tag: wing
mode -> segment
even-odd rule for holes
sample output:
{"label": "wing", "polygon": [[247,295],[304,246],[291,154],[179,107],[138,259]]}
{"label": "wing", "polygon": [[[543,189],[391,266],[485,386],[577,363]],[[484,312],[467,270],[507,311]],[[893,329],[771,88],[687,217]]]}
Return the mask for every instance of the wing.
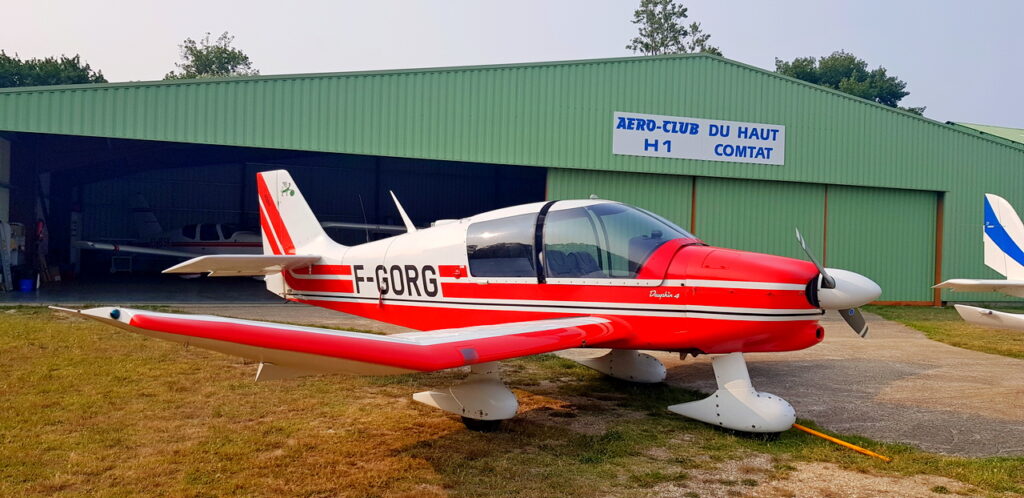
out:
{"label": "wing", "polygon": [[287,269],[291,269],[310,265],[321,259],[320,256],[310,255],[208,255],[194,258],[164,270],[163,273],[184,273],[188,274],[207,273],[211,276],[254,276],[275,274]]}
{"label": "wing", "polygon": [[575,317],[390,335],[382,335],[200,315],[171,314],[123,308],[102,307],[83,310],[55,309],[62,312],[75,314],[140,334],[243,357],[271,364],[292,374],[335,372],[365,375],[383,375],[433,371],[579,347],[601,344],[625,337],[628,332],[601,317]]}
{"label": "wing", "polygon": [[948,289],[961,292],[998,292],[1009,295],[1019,297],[1024,297],[1024,281],[1016,280],[990,280],[968,279],[951,279],[934,286],[933,288]]}
{"label": "wing", "polygon": [[72,244],[78,248],[85,249],[109,251],[117,253],[129,253],[176,257],[185,259],[194,257],[196,253],[166,249],[106,243],[86,241],[77,241]]}
{"label": "wing", "polygon": [[956,310],[964,320],[970,323],[983,326],[1019,330],[1024,330],[1024,315],[1007,313],[981,308],[963,305],[955,305]]}

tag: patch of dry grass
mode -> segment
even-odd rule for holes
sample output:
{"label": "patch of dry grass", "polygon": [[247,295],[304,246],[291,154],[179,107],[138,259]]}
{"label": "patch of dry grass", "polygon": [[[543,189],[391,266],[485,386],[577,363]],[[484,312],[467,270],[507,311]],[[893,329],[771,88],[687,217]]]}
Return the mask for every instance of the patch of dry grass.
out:
{"label": "patch of dry grass", "polygon": [[51,495],[191,495],[414,496],[464,495],[589,496],[705,493],[709,489],[750,490],[767,481],[785,476],[793,461],[834,462],[846,468],[872,473],[946,475],[988,490],[1024,492],[1024,459],[970,459],[943,457],[859,438],[852,441],[897,458],[895,464],[885,465],[791,430],[774,442],[741,438],[666,412],[665,406],[696,398],[698,394],[662,385],[638,385],[607,379],[579,365],[549,355],[506,362],[505,373],[521,400],[521,414],[496,433],[468,432],[456,418],[410,400],[411,392],[447,387],[463,376],[457,372],[369,378],[329,376],[262,383],[253,382],[255,366],[226,356],[141,337],[83,319],[54,314],[44,309],[0,310],[0,444],[0,496]]}
{"label": "patch of dry grass", "polygon": [[[1012,330],[983,327],[965,322],[952,307],[937,308],[933,307],[901,306],[871,306],[864,308],[888,320],[896,321],[923,332],[928,338],[954,346],[976,351],[1007,356],[1013,358],[1024,359],[1024,332]],[[1024,313],[1023,308],[993,308],[998,310],[1014,313]]]}

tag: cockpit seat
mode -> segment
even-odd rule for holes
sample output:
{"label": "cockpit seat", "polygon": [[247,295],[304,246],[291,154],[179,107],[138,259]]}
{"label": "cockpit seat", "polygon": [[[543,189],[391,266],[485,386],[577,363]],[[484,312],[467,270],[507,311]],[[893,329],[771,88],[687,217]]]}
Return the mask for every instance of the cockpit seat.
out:
{"label": "cockpit seat", "polygon": [[547,271],[549,276],[555,278],[562,278],[585,277],[597,278],[605,276],[595,258],[589,252],[581,251],[575,251],[567,254],[561,251],[555,250],[548,250],[545,254],[545,261],[547,265]]}
{"label": "cockpit seat", "polygon": [[575,261],[577,274],[573,276],[593,278],[602,278],[606,276],[601,270],[600,266],[591,253],[582,251],[576,251],[567,255]]}
{"label": "cockpit seat", "polygon": [[573,277],[576,270],[573,258],[568,257],[564,252],[556,250],[547,250],[544,255],[544,260],[547,267],[548,275],[552,277]]}

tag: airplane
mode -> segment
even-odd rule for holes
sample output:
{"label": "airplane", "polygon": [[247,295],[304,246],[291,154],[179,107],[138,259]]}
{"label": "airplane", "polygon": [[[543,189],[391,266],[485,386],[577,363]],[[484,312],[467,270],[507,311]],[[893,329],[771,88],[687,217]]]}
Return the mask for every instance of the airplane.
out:
{"label": "airplane", "polygon": [[[948,288],[955,292],[997,292],[1016,297],[1024,297],[1024,229],[1024,225],[1011,204],[1002,197],[992,194],[985,194],[984,205],[984,224],[983,235],[985,264],[1007,278],[1002,280],[992,279],[951,279],[934,286],[934,288]],[[1016,330],[1024,330],[1024,315],[1001,312],[979,307],[957,304],[953,306],[964,320],[977,325]]]}
{"label": "airplane", "polygon": [[[259,254],[263,253],[261,236],[256,232],[242,229],[233,224],[211,223],[190,224],[171,230],[163,230],[159,221],[143,196],[136,194],[132,199],[132,215],[140,238],[137,243],[129,244],[89,241],[75,241],[72,246],[81,249],[102,250],[117,253],[127,253],[174,257],[185,259],[190,259],[202,254]],[[369,239],[369,233],[397,234],[406,232],[405,226],[346,222],[326,221],[320,224],[325,228],[366,231]]]}
{"label": "airplane", "polygon": [[791,428],[796,410],[780,397],[753,389],[743,353],[799,350],[820,343],[825,332],[818,321],[827,310],[838,310],[855,332],[866,336],[867,327],[857,307],[876,299],[882,291],[871,279],[850,271],[821,267],[797,230],[797,239],[811,261],[713,247],[658,215],[621,203],[599,199],[546,201],[500,209],[457,220],[443,220],[418,230],[395,197],[394,201],[408,233],[355,246],[343,246],[328,238],[286,170],[258,173],[257,182],[264,255],[206,255],[169,267],[165,273],[207,273],[211,276],[265,275],[266,289],[286,299],[412,328],[419,331],[382,335],[200,315],[174,314],[117,307],[61,310],[137,333],[259,361],[256,381],[329,373],[392,375],[470,367],[466,380],[445,390],[414,393],[413,400],[458,415],[470,430],[491,430],[517,414],[517,398],[500,379],[499,361],[574,348],[610,348],[605,356],[577,361],[611,377],[639,383],[663,382],[667,370],[659,360],[639,350],[671,351],[684,355],[712,354],[718,390],[706,399],[669,406],[672,412],[730,430],[772,434]]}
{"label": "airplane", "polygon": [[231,224],[211,223],[191,224],[170,230],[164,230],[144,197],[136,193],[132,198],[132,215],[139,237],[137,242],[129,244],[89,241],[75,241],[72,246],[81,249],[101,250],[114,252],[176,257],[184,259],[194,258],[197,254],[259,254],[263,253],[261,236],[253,231],[243,230]]}

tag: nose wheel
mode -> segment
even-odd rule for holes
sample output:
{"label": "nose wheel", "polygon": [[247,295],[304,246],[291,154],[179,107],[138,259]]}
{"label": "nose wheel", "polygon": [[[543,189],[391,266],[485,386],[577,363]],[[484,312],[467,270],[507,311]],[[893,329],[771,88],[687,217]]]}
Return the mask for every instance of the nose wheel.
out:
{"label": "nose wheel", "polygon": [[502,424],[503,420],[484,420],[471,418],[463,416],[460,418],[467,429],[478,432],[494,432],[500,429]]}

